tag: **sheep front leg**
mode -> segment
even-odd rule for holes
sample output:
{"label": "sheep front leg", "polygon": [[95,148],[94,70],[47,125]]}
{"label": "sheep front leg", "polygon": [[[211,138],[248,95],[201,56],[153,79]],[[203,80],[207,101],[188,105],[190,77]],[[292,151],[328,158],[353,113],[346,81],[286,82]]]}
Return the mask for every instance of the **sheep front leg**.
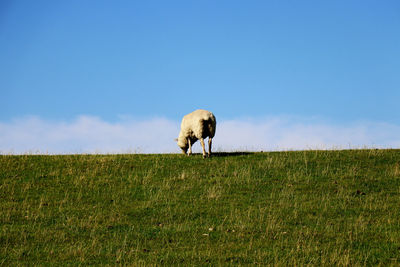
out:
{"label": "sheep front leg", "polygon": [[212,145],[212,139],[213,138],[209,137],[208,142],[208,157],[210,157],[212,152],[211,153]]}
{"label": "sheep front leg", "polygon": [[189,157],[192,153],[191,142],[190,138],[187,138],[189,147],[188,151],[188,155]]}
{"label": "sheep front leg", "polygon": [[202,137],[200,140],[202,148],[203,154],[203,158],[207,157],[206,156],[205,149],[204,139]]}

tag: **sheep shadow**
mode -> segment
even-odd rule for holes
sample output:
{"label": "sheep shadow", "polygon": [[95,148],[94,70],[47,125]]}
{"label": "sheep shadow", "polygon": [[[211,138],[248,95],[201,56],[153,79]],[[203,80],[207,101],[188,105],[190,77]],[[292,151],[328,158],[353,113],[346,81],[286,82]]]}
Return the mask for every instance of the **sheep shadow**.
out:
{"label": "sheep shadow", "polygon": [[[218,158],[228,157],[243,156],[254,154],[256,152],[213,152],[210,158]],[[198,157],[202,157],[202,153],[192,153],[191,156]],[[209,158],[209,157],[206,156],[206,158]]]}
{"label": "sheep shadow", "polygon": [[254,152],[213,152],[211,156],[212,157],[227,157],[242,156],[247,155],[254,154]]}

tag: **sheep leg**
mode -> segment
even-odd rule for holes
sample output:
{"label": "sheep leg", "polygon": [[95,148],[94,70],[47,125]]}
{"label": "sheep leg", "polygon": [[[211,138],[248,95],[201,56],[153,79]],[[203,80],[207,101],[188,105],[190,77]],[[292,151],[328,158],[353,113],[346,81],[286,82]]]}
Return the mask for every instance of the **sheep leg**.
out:
{"label": "sheep leg", "polygon": [[206,156],[205,149],[204,139],[202,137],[200,140],[202,148],[203,154],[203,158],[207,157]]}
{"label": "sheep leg", "polygon": [[192,153],[191,141],[189,137],[187,140],[188,140],[189,147],[188,151],[188,155],[189,157]]}
{"label": "sheep leg", "polygon": [[211,153],[212,143],[212,139],[213,138],[209,137],[208,142],[208,157],[210,157],[212,152]]}

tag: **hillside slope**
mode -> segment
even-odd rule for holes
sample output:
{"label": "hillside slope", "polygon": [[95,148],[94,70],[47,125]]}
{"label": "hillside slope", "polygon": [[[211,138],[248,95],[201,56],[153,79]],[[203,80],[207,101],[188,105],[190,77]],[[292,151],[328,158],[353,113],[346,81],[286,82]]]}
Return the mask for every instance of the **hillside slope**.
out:
{"label": "hillside slope", "polygon": [[262,264],[301,265],[350,265],[400,264],[400,150],[347,150],[343,151],[314,151],[251,153],[221,153],[203,161],[200,154],[189,157],[172,154],[148,155],[82,155],[60,156],[0,156],[0,265],[29,264],[72,265],[85,264],[181,265]]}

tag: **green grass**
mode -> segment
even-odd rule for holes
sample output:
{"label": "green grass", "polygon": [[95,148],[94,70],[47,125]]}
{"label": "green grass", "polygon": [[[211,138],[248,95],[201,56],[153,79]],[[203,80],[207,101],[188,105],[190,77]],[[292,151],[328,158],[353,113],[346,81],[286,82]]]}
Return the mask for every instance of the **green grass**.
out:
{"label": "green grass", "polygon": [[173,154],[139,155],[0,156],[0,265],[137,265],[141,266],[164,265],[218,265],[340,265],[400,265],[400,150],[346,150],[342,151],[312,151],[257,153],[221,153],[203,161],[200,154],[189,157]]}

